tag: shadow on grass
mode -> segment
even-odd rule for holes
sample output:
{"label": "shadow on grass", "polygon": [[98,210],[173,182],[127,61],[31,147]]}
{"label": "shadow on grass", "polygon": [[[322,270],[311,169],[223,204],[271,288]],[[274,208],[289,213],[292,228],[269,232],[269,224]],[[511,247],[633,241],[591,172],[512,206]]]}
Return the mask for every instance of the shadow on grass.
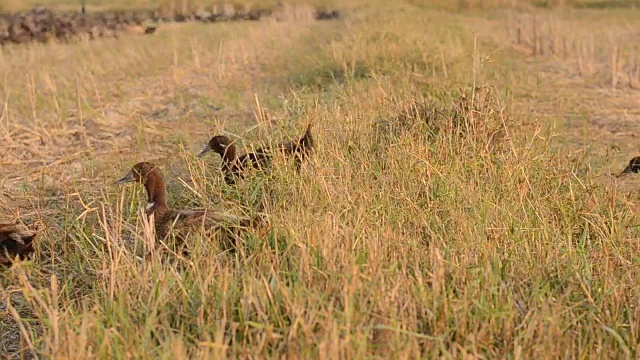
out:
{"label": "shadow on grass", "polygon": [[306,72],[295,75],[293,79],[293,83],[300,88],[309,87],[317,87],[321,89],[334,84],[342,84],[348,81],[353,80],[366,79],[371,77],[371,69],[362,61],[357,61],[349,69],[349,67],[333,63],[306,71]]}

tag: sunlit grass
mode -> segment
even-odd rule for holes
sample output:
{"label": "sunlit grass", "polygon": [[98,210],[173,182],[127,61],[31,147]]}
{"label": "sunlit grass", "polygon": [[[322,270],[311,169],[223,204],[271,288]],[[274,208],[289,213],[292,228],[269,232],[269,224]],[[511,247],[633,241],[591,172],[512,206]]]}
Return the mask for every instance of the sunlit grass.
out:
{"label": "sunlit grass", "polygon": [[[1,207],[5,212],[42,225],[35,259],[15,266],[2,274],[0,297],[0,348],[5,352],[63,358],[297,357],[313,358],[414,357],[562,358],[637,357],[639,249],[635,218],[618,184],[584,161],[570,158],[570,149],[553,147],[554,133],[532,111],[523,115],[515,111],[524,103],[520,93],[506,90],[534,80],[522,64],[505,74],[506,61],[524,61],[515,54],[496,54],[502,44],[469,28],[472,18],[408,3],[355,5],[339,21],[315,22],[293,8],[284,22],[173,26],[153,37],[135,37],[76,44],[2,48],[1,59],[2,138],[7,139],[3,167]],[[168,180],[169,200],[176,207],[240,208],[266,213],[270,227],[247,235],[233,252],[211,238],[197,233],[188,238],[191,254],[188,258],[157,252],[145,257],[148,247],[157,245],[142,209],[147,200],[140,186],[118,187],[112,183],[135,163],[144,160],[157,162]],[[247,147],[299,136],[310,121],[318,147],[298,175],[288,163],[277,160],[273,169],[230,186],[222,181],[217,154],[199,160],[193,156],[212,135],[225,132]]]}

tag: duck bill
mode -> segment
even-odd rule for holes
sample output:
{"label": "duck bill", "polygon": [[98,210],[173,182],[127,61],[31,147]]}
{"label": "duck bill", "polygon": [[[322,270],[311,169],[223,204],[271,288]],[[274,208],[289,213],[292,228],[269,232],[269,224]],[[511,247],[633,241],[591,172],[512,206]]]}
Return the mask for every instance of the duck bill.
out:
{"label": "duck bill", "polygon": [[117,181],[116,184],[123,184],[135,181],[135,179],[132,172],[129,172],[129,173]]}
{"label": "duck bill", "polygon": [[202,157],[211,151],[211,148],[208,146],[204,148],[197,156],[198,157]]}

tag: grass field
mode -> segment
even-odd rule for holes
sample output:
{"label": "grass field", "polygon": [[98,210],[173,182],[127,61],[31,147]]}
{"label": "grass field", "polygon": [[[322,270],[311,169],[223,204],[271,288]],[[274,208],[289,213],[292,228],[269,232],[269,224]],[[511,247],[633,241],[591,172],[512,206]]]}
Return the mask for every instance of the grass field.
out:
{"label": "grass field", "polygon": [[[636,135],[640,129],[640,59],[638,10],[611,8],[589,1],[557,1],[544,8],[514,1],[350,1],[310,3],[342,10],[340,20],[313,21],[309,5],[287,5],[283,22],[269,21],[207,24],[165,24],[152,36],[131,36],[65,45],[53,43],[0,48],[0,163],[0,211],[6,219],[20,219],[40,228],[35,257],[0,273],[0,353],[10,358],[235,358],[239,357],[338,358],[640,358],[640,237],[637,218],[640,176],[614,177],[639,150]],[[188,239],[192,257],[170,260],[159,252],[142,261],[144,250],[155,241],[142,212],[146,198],[140,186],[117,187],[114,182],[140,160],[159,164],[168,182],[169,200],[177,207],[256,208],[261,201],[271,226],[269,233],[249,234],[236,251],[224,251],[216,240],[196,233]],[[223,132],[243,141],[246,147],[300,136],[311,121],[318,148],[299,175],[279,161],[271,172],[249,177],[234,187],[223,183],[217,155],[202,159],[194,157],[211,135]]]}

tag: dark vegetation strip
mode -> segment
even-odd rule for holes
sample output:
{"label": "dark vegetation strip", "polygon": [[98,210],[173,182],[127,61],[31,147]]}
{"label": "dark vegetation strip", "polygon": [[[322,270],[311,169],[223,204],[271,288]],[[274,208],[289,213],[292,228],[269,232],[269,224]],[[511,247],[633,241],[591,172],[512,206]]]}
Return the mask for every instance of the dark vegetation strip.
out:
{"label": "dark vegetation strip", "polygon": [[[182,13],[164,14],[159,10],[113,11],[87,12],[84,7],[77,11],[57,12],[41,7],[37,7],[29,11],[11,14],[0,14],[0,46],[11,43],[21,44],[37,41],[45,43],[55,39],[65,42],[75,39],[86,37],[93,39],[104,37],[118,37],[118,33],[123,32],[145,34],[153,34],[160,23],[197,21],[211,23],[227,21],[255,21],[274,15],[275,9],[263,9],[249,10],[226,6],[208,11],[197,11],[186,14]],[[313,16],[317,20],[327,20],[339,17],[339,12],[335,10],[320,10],[316,9]]]}

